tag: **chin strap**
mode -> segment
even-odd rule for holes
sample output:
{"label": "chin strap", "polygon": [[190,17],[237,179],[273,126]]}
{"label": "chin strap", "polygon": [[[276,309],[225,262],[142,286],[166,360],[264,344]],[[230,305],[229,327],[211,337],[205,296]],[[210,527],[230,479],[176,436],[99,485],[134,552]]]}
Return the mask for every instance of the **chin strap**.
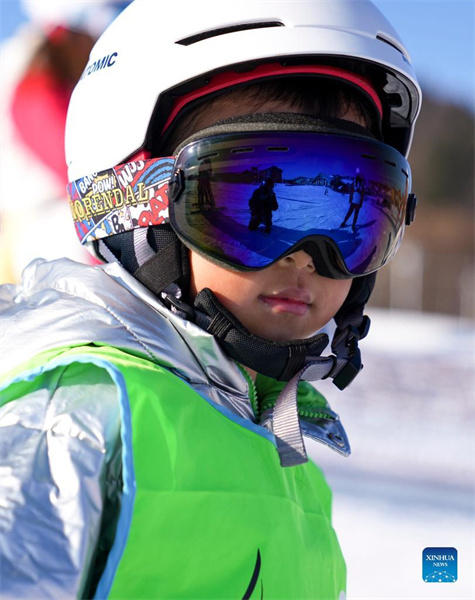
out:
{"label": "chin strap", "polygon": [[196,296],[193,308],[182,301],[178,286],[172,284],[160,296],[171,310],[186,319],[194,322],[215,337],[231,358],[257,372],[280,381],[289,381],[298,373],[300,380],[315,381],[330,378],[340,390],[346,389],[363,367],[358,342],[367,335],[371,320],[366,316],[361,316],[359,325],[348,325],[342,329],[337,328],[332,341],[332,355],[324,357],[320,356],[328,344],[328,335],[318,334],[310,338],[279,342],[275,342],[250,333],[235,316],[222,305],[211,290],[206,288]]}
{"label": "chin strap", "polygon": [[[160,295],[172,311],[193,322],[215,337],[232,359],[268,377],[288,382],[278,397],[272,412],[266,414],[263,423],[275,436],[282,467],[301,465],[308,460],[302,435],[297,407],[297,391],[299,382],[303,380],[311,382],[331,378],[336,386],[342,390],[350,384],[363,367],[358,342],[368,334],[370,319],[361,315],[359,326],[349,325],[341,329],[337,327],[332,343],[332,355],[324,357],[320,356],[328,343],[328,335],[318,334],[309,339],[286,342],[275,342],[251,334],[219,301],[210,289],[204,289],[196,297],[193,309],[181,300],[178,286],[171,286]],[[327,444],[344,455],[350,455],[349,445],[341,425],[328,434]]]}
{"label": "chin strap", "polygon": [[319,356],[328,343],[328,336],[324,334],[319,334],[305,340],[295,340],[283,342],[276,342],[254,335],[247,330],[238,319],[222,305],[211,290],[205,288],[196,296],[194,304],[197,324],[203,329],[214,336],[229,356],[241,364],[267,376],[282,381],[288,381],[303,368],[308,356]]}
{"label": "chin strap", "polygon": [[[361,355],[357,342],[368,334],[370,323],[369,317],[364,316],[360,327],[349,326],[343,331],[337,329],[332,342],[333,355],[326,357],[308,357],[305,366],[288,383],[279,395],[271,415],[268,415],[264,424],[274,433],[282,467],[299,465],[304,463],[308,460],[302,434],[298,412],[297,402],[298,386],[301,380],[313,382],[329,378],[333,379],[333,383],[341,390],[348,386],[362,369]],[[333,430],[328,432],[326,443],[338,452],[346,456],[350,454],[349,444],[345,433],[338,420],[334,425]]]}

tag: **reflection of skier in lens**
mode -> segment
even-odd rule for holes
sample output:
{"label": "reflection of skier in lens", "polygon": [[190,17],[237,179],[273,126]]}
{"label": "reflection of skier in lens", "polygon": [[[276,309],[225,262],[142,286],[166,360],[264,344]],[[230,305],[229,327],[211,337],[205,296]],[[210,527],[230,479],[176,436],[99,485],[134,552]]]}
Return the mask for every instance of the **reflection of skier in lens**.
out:
{"label": "reflection of skier in lens", "polygon": [[356,177],[355,177],[350,190],[350,196],[349,198],[350,206],[346,215],[343,221],[340,225],[340,227],[346,226],[346,224],[351,215],[353,214],[352,230],[355,231],[360,210],[364,200],[365,186],[365,182],[364,178],[360,173],[359,169],[356,169]]}
{"label": "reflection of skier in lens", "polygon": [[200,164],[198,175],[198,204],[199,208],[204,208],[204,203],[206,202],[213,207],[215,206],[215,202],[211,186],[212,167],[210,159],[206,158]]}
{"label": "reflection of skier in lens", "polygon": [[249,229],[254,232],[262,222],[265,226],[265,233],[270,234],[272,223],[272,212],[278,210],[278,205],[274,191],[273,192],[274,184],[273,179],[267,178],[261,185],[259,188],[254,191],[250,200],[249,201],[249,205],[251,216],[249,224]]}

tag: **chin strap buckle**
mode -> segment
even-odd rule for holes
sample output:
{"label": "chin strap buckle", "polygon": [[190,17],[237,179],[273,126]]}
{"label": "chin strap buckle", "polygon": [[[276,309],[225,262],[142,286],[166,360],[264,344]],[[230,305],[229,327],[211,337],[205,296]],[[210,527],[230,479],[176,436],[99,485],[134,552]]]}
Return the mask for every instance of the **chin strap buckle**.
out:
{"label": "chin strap buckle", "polygon": [[[355,378],[358,374],[363,368],[363,365],[361,361],[361,354],[359,349],[357,348],[355,352],[351,358],[347,359],[346,363],[341,369],[338,374],[333,377],[333,383],[338,389],[342,390],[346,388]],[[328,377],[332,377],[331,372]]]}
{"label": "chin strap buckle", "polygon": [[176,284],[172,284],[160,293],[163,302],[168,309],[182,318],[195,323],[196,321],[196,311],[189,305],[181,300],[181,290]]}
{"label": "chin strap buckle", "polygon": [[[360,326],[349,325],[343,330],[337,329],[332,342],[332,350],[335,355],[335,368],[329,373],[328,377],[331,377],[335,386],[342,390],[346,388],[355,378],[363,368],[361,360],[361,353],[358,347],[358,341],[367,336],[370,326],[370,319],[364,314]],[[341,367],[341,360],[346,364]]]}

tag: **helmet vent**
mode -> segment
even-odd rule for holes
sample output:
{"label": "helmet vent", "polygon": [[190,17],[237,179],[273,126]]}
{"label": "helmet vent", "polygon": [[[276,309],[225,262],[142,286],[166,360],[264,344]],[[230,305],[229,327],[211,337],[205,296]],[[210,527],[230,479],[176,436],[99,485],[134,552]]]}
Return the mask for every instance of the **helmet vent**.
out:
{"label": "helmet vent", "polygon": [[392,39],[388,39],[388,38],[380,34],[378,34],[375,38],[389,45],[394,48],[399,52],[406,58],[409,59],[407,53],[405,53],[403,48],[402,48],[398,45]]}
{"label": "helmet vent", "polygon": [[175,43],[186,46],[214,37],[240,31],[255,29],[285,26],[281,21],[271,21],[269,22],[249,23],[245,23],[211,30],[176,41]]}

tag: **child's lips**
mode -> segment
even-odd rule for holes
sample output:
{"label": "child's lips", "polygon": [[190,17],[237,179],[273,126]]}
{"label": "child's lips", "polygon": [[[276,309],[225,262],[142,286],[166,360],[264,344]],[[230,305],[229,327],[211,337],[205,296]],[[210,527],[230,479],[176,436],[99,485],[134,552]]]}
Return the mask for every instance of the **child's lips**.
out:
{"label": "child's lips", "polygon": [[272,309],[276,313],[285,313],[300,316],[304,316],[308,311],[311,304],[311,296],[306,290],[294,289],[287,289],[271,295],[261,295],[260,299]]}

